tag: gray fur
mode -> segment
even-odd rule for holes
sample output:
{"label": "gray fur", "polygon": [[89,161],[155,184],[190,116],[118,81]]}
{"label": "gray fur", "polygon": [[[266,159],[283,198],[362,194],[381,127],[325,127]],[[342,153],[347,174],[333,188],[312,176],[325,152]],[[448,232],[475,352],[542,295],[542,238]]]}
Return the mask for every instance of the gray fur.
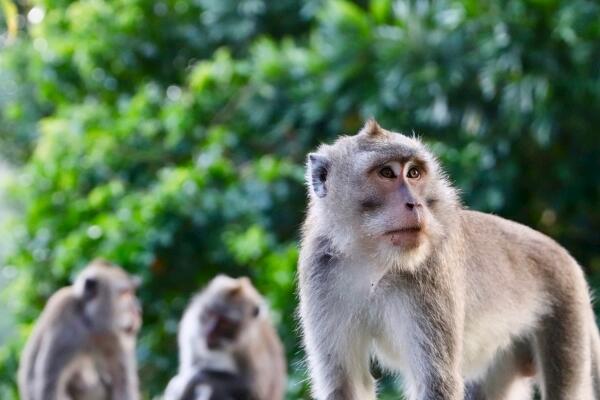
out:
{"label": "gray fur", "polygon": [[[287,375],[283,346],[271,321],[262,297],[247,277],[235,279],[224,275],[218,275],[201,291],[195,295],[186,309],[180,322],[178,336],[179,358],[178,374],[172,378],[165,390],[164,400],[177,400],[208,399],[221,400],[242,398],[250,400],[283,400]],[[205,316],[218,312],[224,314],[236,314],[240,322],[235,336],[221,342],[215,347],[209,346],[208,337],[211,323]],[[203,394],[196,395],[203,387],[212,389],[212,398]],[[262,310],[257,314],[252,311],[258,308]],[[221,378],[215,380],[215,374]],[[223,380],[223,374],[229,377]]]}
{"label": "gray fur", "polygon": [[[84,269],[72,286],[62,288],[50,298],[31,335],[21,356],[18,377],[19,391],[22,400],[135,400],[139,398],[135,353],[135,338],[141,323],[138,303],[133,292],[135,285],[127,274],[119,267],[97,260]],[[85,282],[89,278],[98,282],[93,295],[85,292]],[[122,294],[131,286],[131,298]]]}
{"label": "gray fur", "polygon": [[328,170],[328,161],[323,157],[317,154],[309,154],[308,159],[308,168],[310,171],[310,183],[313,190],[316,196],[321,198],[326,196],[327,192],[327,187],[326,182]]}
{"label": "gray fur", "polygon": [[[587,285],[580,267],[568,252],[551,239],[527,227],[495,216],[467,210],[460,204],[456,190],[451,186],[436,159],[420,141],[381,128],[372,120],[357,136],[339,138],[333,145],[322,145],[312,157],[327,167],[326,197],[314,189],[313,169],[306,171],[311,203],[304,226],[299,265],[300,314],[314,397],[318,399],[355,400],[375,399],[375,383],[369,372],[371,357],[390,371],[402,373],[406,386],[406,393],[411,400],[461,400],[465,398],[481,400],[531,400],[533,382],[540,386],[544,400],[600,400],[600,343]],[[417,244],[412,247],[404,244],[405,236],[388,236],[403,226],[409,212],[416,212],[422,228]],[[417,165],[423,175],[414,182],[403,175],[391,182],[377,175],[382,165],[391,165],[403,174],[409,165]],[[407,191],[417,199],[417,211],[405,211],[402,194]]]}

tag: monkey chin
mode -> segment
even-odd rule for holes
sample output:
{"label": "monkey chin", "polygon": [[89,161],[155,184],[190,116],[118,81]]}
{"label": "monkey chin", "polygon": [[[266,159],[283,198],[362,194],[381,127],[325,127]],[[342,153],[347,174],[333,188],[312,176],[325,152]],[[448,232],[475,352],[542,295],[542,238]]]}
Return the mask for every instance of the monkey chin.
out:
{"label": "monkey chin", "polygon": [[416,229],[410,229],[408,230],[400,230],[387,232],[384,236],[379,246],[380,251],[384,258],[384,263],[392,268],[407,271],[413,271],[423,264],[431,252],[431,245],[426,235],[422,230]]}

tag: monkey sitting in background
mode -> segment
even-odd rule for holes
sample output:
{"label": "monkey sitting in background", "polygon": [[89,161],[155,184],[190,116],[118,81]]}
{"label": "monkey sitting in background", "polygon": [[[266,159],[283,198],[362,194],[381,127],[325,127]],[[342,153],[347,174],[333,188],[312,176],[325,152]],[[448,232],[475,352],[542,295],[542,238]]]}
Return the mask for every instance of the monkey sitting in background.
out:
{"label": "monkey sitting in background", "polygon": [[26,345],[21,357],[18,375],[19,392],[22,400],[137,400],[139,396],[135,353],[136,337],[141,325],[141,310],[135,291],[139,283],[119,267],[102,260],[94,260],[78,275],[73,285],[59,290],[48,301]]}
{"label": "monkey sitting in background", "polygon": [[220,274],[211,281],[205,289],[193,298],[186,310],[180,323],[178,339],[180,363],[178,373],[170,382],[165,392],[165,400],[282,400],[284,394],[286,379],[285,358],[282,345],[268,317],[263,299],[247,278],[234,279]]}
{"label": "monkey sitting in background", "polygon": [[323,145],[308,157],[307,180],[311,197],[304,225],[299,267],[300,313],[314,397],[319,400],[371,400],[376,398],[375,383],[368,369],[373,358],[387,370],[402,373],[407,397],[412,400],[462,400],[466,398],[492,400],[531,400],[533,383],[538,384],[543,400],[600,400],[600,340],[583,271],[567,251],[547,236],[512,221],[465,209],[434,156],[419,140],[382,129],[375,121],[369,121],[358,135],[341,137],[333,145]]}

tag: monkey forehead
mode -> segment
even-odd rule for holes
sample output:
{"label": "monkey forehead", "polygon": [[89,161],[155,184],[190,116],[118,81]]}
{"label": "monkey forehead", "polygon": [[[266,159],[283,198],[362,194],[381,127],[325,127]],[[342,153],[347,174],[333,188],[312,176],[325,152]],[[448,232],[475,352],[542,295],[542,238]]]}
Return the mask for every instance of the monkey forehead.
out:
{"label": "monkey forehead", "polygon": [[105,259],[101,258],[96,258],[89,263],[88,266],[105,267],[109,268],[111,267],[115,267],[116,265],[109,261]]}
{"label": "monkey forehead", "polygon": [[391,153],[408,158],[413,157],[425,151],[424,146],[420,140],[406,136],[400,133],[384,130],[383,129],[381,134],[374,137],[363,134],[358,134],[353,137],[357,143],[358,151],[370,152]]}
{"label": "monkey forehead", "polygon": [[75,280],[75,284],[78,285],[82,284],[87,279],[94,279],[101,283],[117,290],[135,288],[135,283],[131,276],[120,267],[113,265],[109,266],[103,265],[91,264],[82,270]]}
{"label": "monkey forehead", "polygon": [[401,161],[406,161],[412,158],[418,157],[429,161],[429,153],[424,145],[419,139],[406,136],[400,133],[385,130],[381,129],[381,134],[376,136],[372,136],[362,133],[357,134],[353,136],[340,136],[332,145],[321,145],[317,152],[328,156],[334,159],[338,158],[343,160],[348,158],[347,156],[355,156],[362,153],[368,153],[377,154],[384,158],[391,158]]}
{"label": "monkey forehead", "polygon": [[412,147],[408,147],[402,144],[378,142],[376,143],[363,143],[359,144],[358,158],[359,164],[370,164],[383,163],[389,161],[397,161],[403,163],[419,158],[419,151]]}
{"label": "monkey forehead", "polygon": [[229,276],[223,274],[219,274],[214,278],[210,281],[206,288],[206,291],[216,294],[224,294],[230,291],[240,287],[238,280]]}
{"label": "monkey forehead", "polygon": [[419,141],[407,137],[403,135],[390,133],[391,135],[398,136],[383,140],[370,140],[366,138],[361,138],[353,143],[352,150],[344,152],[337,157],[334,157],[333,164],[336,164],[336,160],[342,164],[349,164],[351,168],[358,171],[367,169],[392,161],[397,161],[403,164],[409,162],[413,162],[420,165],[428,170],[435,169],[435,161],[433,157]]}

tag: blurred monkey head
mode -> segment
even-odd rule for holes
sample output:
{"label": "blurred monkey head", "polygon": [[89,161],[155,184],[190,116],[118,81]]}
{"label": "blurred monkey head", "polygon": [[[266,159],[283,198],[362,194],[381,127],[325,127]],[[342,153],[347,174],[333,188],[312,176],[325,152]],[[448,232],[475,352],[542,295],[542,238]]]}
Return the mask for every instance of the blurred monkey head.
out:
{"label": "blurred monkey head", "polygon": [[118,266],[101,259],[96,259],[85,267],[75,280],[74,285],[75,294],[80,300],[84,316],[88,322],[97,330],[117,332],[136,335],[141,325],[141,307],[136,295],[136,290],[140,283],[138,278],[130,275]]}
{"label": "blurred monkey head", "polygon": [[206,347],[211,350],[224,349],[232,345],[240,339],[241,333],[253,327],[253,322],[263,314],[263,299],[253,286],[248,278],[244,277],[235,279],[224,275],[219,275],[211,281],[201,296],[202,307],[196,308],[202,337],[204,338]]}

